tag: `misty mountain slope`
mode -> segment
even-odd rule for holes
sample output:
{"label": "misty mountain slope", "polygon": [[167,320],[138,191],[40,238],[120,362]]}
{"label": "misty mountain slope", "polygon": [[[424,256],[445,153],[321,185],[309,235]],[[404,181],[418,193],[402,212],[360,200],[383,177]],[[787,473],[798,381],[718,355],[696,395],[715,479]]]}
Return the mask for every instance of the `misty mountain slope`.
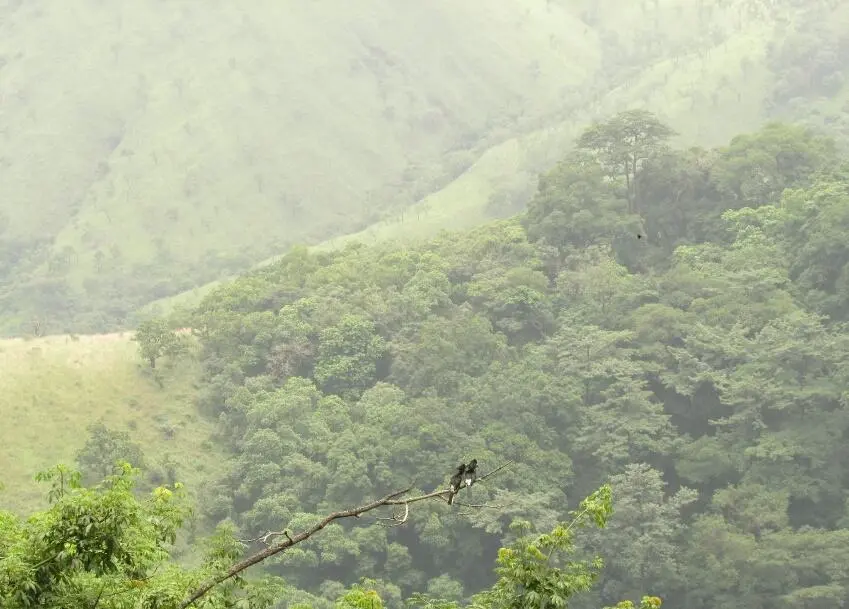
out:
{"label": "misty mountain slope", "polygon": [[[445,187],[429,195],[404,211],[357,232],[325,241],[318,248],[337,248],[353,241],[370,242],[431,236],[440,230],[472,227],[490,217],[506,216],[519,210],[534,193],[538,173],[554,165],[589,122],[629,107],[644,107],[654,112],[680,132],[676,144],[715,146],[728,142],[735,135],[756,129],[766,120],[775,117],[805,122],[828,130],[833,135],[849,140],[849,129],[842,134],[834,128],[840,126],[841,109],[849,93],[849,85],[824,96],[808,90],[809,98],[797,99],[788,106],[774,103],[773,98],[781,90],[783,74],[790,66],[774,69],[775,55],[785,45],[788,35],[810,36],[807,22],[826,23],[837,33],[849,16],[849,5],[822,6],[823,14],[810,4],[802,10],[789,4],[770,13],[740,13],[741,3],[727,3],[725,11],[713,11],[711,19],[716,28],[722,26],[724,35],[701,43],[676,41],[669,44],[678,51],[649,62],[644,68],[623,77],[621,84],[596,97],[590,96],[583,106],[539,128],[499,143],[486,150],[470,168]],[[143,309],[142,314],[161,313],[196,303],[219,282],[172,297],[158,300]],[[609,20],[604,27],[623,27],[630,21],[638,21],[640,9],[635,4],[627,11],[600,14]],[[669,30],[673,39],[683,31],[698,30],[697,6],[691,3],[679,16],[690,29]]]}
{"label": "misty mountain slope", "polygon": [[[475,160],[472,150],[495,132],[521,129],[522,116],[538,118],[559,108],[564,86],[581,84],[598,63],[595,35],[575,16],[564,10],[546,11],[544,1],[479,7],[440,0],[420,5],[374,0],[367,2],[255,2],[243,9],[231,3],[197,5],[186,3],[27,2],[0,10],[0,62],[2,162],[0,166],[3,224],[18,260],[3,267],[0,281],[18,283],[11,292],[27,309],[27,283],[32,269],[98,297],[114,276],[136,274],[149,292],[169,291],[170,285],[155,286],[182,271],[213,272],[209,267],[243,268],[295,241],[311,241],[356,228],[388,203],[418,199]],[[552,46],[551,37],[566,32],[575,33]],[[233,258],[232,263],[215,260],[216,253]]]}
{"label": "misty mountain slope", "polygon": [[[713,38],[687,47],[673,46],[679,50],[650,64],[626,77],[624,81],[561,120],[499,144],[486,151],[477,162],[451,184],[420,201],[404,214],[378,223],[362,231],[326,242],[322,247],[337,247],[354,240],[367,242],[413,236],[429,236],[441,229],[472,227],[488,216],[505,216],[520,210],[535,189],[538,173],[552,167],[573,144],[574,138],[590,123],[632,106],[650,109],[678,131],[677,145],[719,146],[738,134],[755,130],[765,121],[778,118],[819,126],[844,143],[849,142],[849,83],[833,89],[825,96],[810,88],[786,105],[778,100],[787,66],[776,66],[775,56],[789,35],[810,37],[810,20],[826,24],[821,41],[826,50],[836,35],[844,46],[844,57],[836,59],[835,66],[841,70],[849,67],[849,20],[849,5],[830,2],[811,3],[801,8],[792,3],[776,4],[770,13],[755,11],[741,15],[740,8],[758,4],[727,2],[724,11],[712,11]],[[618,16],[622,25],[637,15],[614,11],[603,14],[613,21]],[[682,25],[698,30],[697,20],[682,20]],[[683,17],[697,11],[698,3],[692,3],[690,13],[673,11]],[[670,1],[663,6],[681,6]]]}
{"label": "misty mountain slope", "polygon": [[[588,120],[630,106],[647,106],[674,125],[686,140],[709,145],[758,126],[779,76],[771,66],[768,49],[786,38],[802,17],[830,22],[838,3],[769,0],[607,2],[535,0],[486,6],[435,1],[420,6],[373,0],[367,2],[253,3],[247,12],[221,2],[199,9],[187,3],[116,5],[85,0],[84,6],[47,2],[7,4],[0,22],[0,136],[3,140],[0,164],[0,332],[26,332],[34,315],[51,330],[100,331],[127,325],[127,314],[142,304],[242,270],[296,242],[312,243],[372,226],[368,237],[425,234],[515,212],[534,190],[536,174],[554,164]],[[401,209],[421,203],[401,219]]]}

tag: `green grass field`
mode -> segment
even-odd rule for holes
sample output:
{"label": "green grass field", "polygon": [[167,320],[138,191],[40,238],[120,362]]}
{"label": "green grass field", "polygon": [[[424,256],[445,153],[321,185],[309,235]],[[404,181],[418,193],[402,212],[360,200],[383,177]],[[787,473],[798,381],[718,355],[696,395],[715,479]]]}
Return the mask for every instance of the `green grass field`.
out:
{"label": "green grass field", "polygon": [[212,424],[197,415],[192,403],[193,385],[197,377],[196,364],[189,360],[179,363],[170,371],[164,370],[164,388],[160,388],[142,368],[130,333],[87,336],[51,336],[31,340],[13,339],[0,341],[0,477],[6,489],[0,492],[0,506],[20,513],[44,505],[48,487],[33,481],[34,473],[60,462],[73,465],[76,453],[87,440],[86,426],[101,419],[111,429],[130,432],[143,449],[147,461],[153,463],[168,453],[177,462],[179,479],[185,482],[190,492],[195,491],[220,456],[209,441]]}

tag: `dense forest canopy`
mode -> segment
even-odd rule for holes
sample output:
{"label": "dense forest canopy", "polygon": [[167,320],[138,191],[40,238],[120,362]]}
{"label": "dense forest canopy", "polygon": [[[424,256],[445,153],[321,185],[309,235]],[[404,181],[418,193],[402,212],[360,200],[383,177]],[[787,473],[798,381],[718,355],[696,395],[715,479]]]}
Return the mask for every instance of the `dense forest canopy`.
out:
{"label": "dense forest canopy", "polygon": [[[599,607],[651,593],[671,607],[824,607],[842,603],[849,593],[849,437],[847,301],[849,165],[830,138],[806,127],[774,122],[713,149],[671,147],[672,130],[647,111],[628,111],[588,127],[571,154],[544,176],[526,213],[460,234],[447,232],[418,244],[353,245],[339,251],[317,252],[302,248],[213,292],[189,317],[169,322],[192,327],[203,371],[197,407],[218,421],[218,439],[231,455],[198,494],[196,528],[218,527],[210,557],[192,572],[167,561],[164,548],[181,520],[168,490],[158,487],[147,504],[133,504],[129,468],[100,490],[71,490],[28,524],[6,513],[0,539],[0,581],[12,586],[11,607],[42,599],[94,598],[105,588],[132,598],[176,602],[201,580],[253,548],[265,531],[304,531],[332,510],[361,504],[413,482],[421,492],[444,487],[455,465],[475,457],[485,470],[512,461],[495,479],[470,487],[464,503],[498,509],[471,509],[431,501],[412,508],[401,527],[380,527],[342,520],[262,566],[264,580],[235,580],[209,598],[226,605],[227,594],[326,608],[343,597],[374,594],[389,606],[537,606],[523,576],[574,587],[550,593],[573,607]],[[98,552],[128,552],[115,572],[69,556],[50,567],[38,566],[59,543],[86,554],[88,506],[142,527],[132,540]],[[99,426],[78,459],[84,479],[98,480],[116,459],[144,460],[144,451],[127,436]],[[164,320],[151,320],[136,339],[152,375],[162,368],[151,356],[175,366],[192,351]],[[562,531],[581,497],[595,497],[608,483],[614,512],[574,537]],[[552,543],[568,545],[567,563],[510,567],[533,543]],[[192,465],[175,463],[172,479]],[[131,582],[148,578],[156,585],[132,587]],[[168,518],[138,516],[165,509]],[[36,539],[54,540],[35,553]],[[77,529],[61,529],[70,517]]]}
{"label": "dense forest canopy", "polygon": [[[506,514],[476,514],[460,520],[439,512],[413,514],[410,527],[380,541],[384,559],[362,541],[327,560],[321,551],[288,560],[287,579],[311,590],[342,573],[383,577],[406,594],[445,574],[460,584],[491,581],[488,566],[473,559],[511,541],[507,515],[516,514],[547,526],[562,518],[564,506],[612,477],[615,496],[623,506],[610,531],[587,544],[608,559],[600,587],[575,607],[633,598],[648,587],[676,607],[806,605],[813,596],[829,602],[844,598],[848,563],[846,362],[845,243],[846,165],[830,139],[806,128],[774,123],[713,150],[671,148],[669,129],[649,113],[628,111],[586,130],[575,151],[543,178],[526,214],[458,236],[447,233],[418,247],[351,247],[342,252],[313,254],[304,249],[209,296],[191,319],[202,345],[207,380],[199,405],[221,421],[222,437],[235,452],[226,472],[204,497],[210,519],[230,518],[251,530],[273,529],[274,523],[335,505],[361,501],[387,485],[444,473],[446,457],[518,461],[499,489],[475,489],[484,500],[511,505]],[[762,576],[778,553],[781,572]],[[399,573],[390,547],[407,557]]]}

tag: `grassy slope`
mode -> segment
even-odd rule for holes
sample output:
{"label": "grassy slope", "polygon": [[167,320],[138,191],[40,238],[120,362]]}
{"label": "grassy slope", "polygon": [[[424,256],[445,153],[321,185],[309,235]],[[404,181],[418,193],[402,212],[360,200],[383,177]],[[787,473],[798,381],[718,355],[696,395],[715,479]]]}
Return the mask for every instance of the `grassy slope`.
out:
{"label": "grassy slope", "polygon": [[[0,181],[3,185],[0,209],[8,221],[7,237],[51,237],[53,254],[72,248],[69,281],[77,287],[96,274],[95,252],[105,253],[104,273],[125,274],[135,265],[157,261],[163,267],[206,260],[219,253],[255,262],[295,241],[311,242],[355,229],[376,206],[420,193],[446,170],[456,171],[475,158],[468,151],[450,155],[448,151],[474,148],[558,109],[565,84],[580,85],[598,64],[597,49],[571,12],[541,10],[544,0],[479,5],[439,0],[421,4],[382,0],[313,2],[257,0],[242,8],[232,3],[116,3],[85,0],[71,4],[58,0],[0,4]],[[554,48],[550,39],[565,32],[574,34]],[[122,256],[113,262],[110,254],[116,247]]]}
{"label": "grassy slope", "polygon": [[[736,134],[754,129],[765,120],[763,101],[770,92],[773,80],[764,63],[766,47],[772,37],[774,22],[753,17],[737,21],[736,9],[715,15],[715,22],[728,26],[729,36],[719,44],[705,46],[702,52],[682,53],[677,60],[663,59],[648,66],[629,82],[612,90],[600,99],[568,117],[518,137],[510,138],[486,150],[470,168],[447,186],[423,198],[400,216],[378,222],[361,231],[327,240],[318,245],[318,249],[342,247],[348,242],[424,238],[444,229],[460,229],[473,226],[487,219],[487,201],[501,188],[516,188],[518,182],[529,182],[533,188],[538,172],[554,164],[571,145],[576,135],[592,120],[602,118],[626,107],[644,107],[656,113],[680,132],[675,145],[721,146]],[[219,285],[219,280],[188,292],[155,301],[141,310],[142,315],[168,313],[176,308],[192,306]],[[604,14],[610,21],[603,26],[613,31],[622,30],[639,17],[636,3],[630,9]],[[680,31],[693,31],[697,25],[692,12],[685,12]],[[740,60],[745,57],[750,65],[744,69]],[[671,0],[665,4],[673,7],[680,4]]]}
{"label": "grassy slope", "polygon": [[[164,389],[160,389],[150,376],[142,373],[130,333],[75,337],[53,336],[30,340],[12,339],[0,341],[0,445],[0,477],[6,488],[0,494],[0,506],[17,511],[24,511],[43,505],[46,487],[31,480],[36,472],[60,462],[73,463],[75,454],[87,439],[86,426],[102,418],[108,427],[130,432],[143,447],[147,460],[154,463],[167,452],[179,463],[177,475],[191,490],[198,488],[204,476],[220,457],[207,442],[212,426],[195,413],[191,402],[197,371],[188,361],[165,373]],[[163,430],[166,426],[174,429],[173,437],[169,440]]]}

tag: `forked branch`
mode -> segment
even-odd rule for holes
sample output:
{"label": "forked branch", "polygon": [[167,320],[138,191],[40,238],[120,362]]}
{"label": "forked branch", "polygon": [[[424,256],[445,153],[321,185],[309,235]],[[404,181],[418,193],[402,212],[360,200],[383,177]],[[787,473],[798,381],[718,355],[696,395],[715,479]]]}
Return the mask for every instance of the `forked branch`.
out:
{"label": "forked branch", "polygon": [[[384,506],[404,506],[403,515],[379,520],[389,520],[395,523],[389,526],[399,526],[408,520],[410,508],[410,504],[434,498],[441,498],[447,500],[450,490],[439,490],[418,496],[401,498],[413,490],[409,487],[389,494],[384,497],[358,507],[331,513],[314,526],[293,536],[288,530],[278,532],[269,532],[255,539],[246,541],[267,543],[275,537],[285,536],[285,539],[272,544],[260,551],[234,564],[225,572],[209,579],[196,589],[179,604],[180,609],[184,609],[201,598],[217,585],[230,579],[252,566],[310,538],[336,520],[354,517],[358,518],[363,514]],[[482,481],[509,466],[513,461],[509,461],[489,473],[478,478],[476,482]]]}

